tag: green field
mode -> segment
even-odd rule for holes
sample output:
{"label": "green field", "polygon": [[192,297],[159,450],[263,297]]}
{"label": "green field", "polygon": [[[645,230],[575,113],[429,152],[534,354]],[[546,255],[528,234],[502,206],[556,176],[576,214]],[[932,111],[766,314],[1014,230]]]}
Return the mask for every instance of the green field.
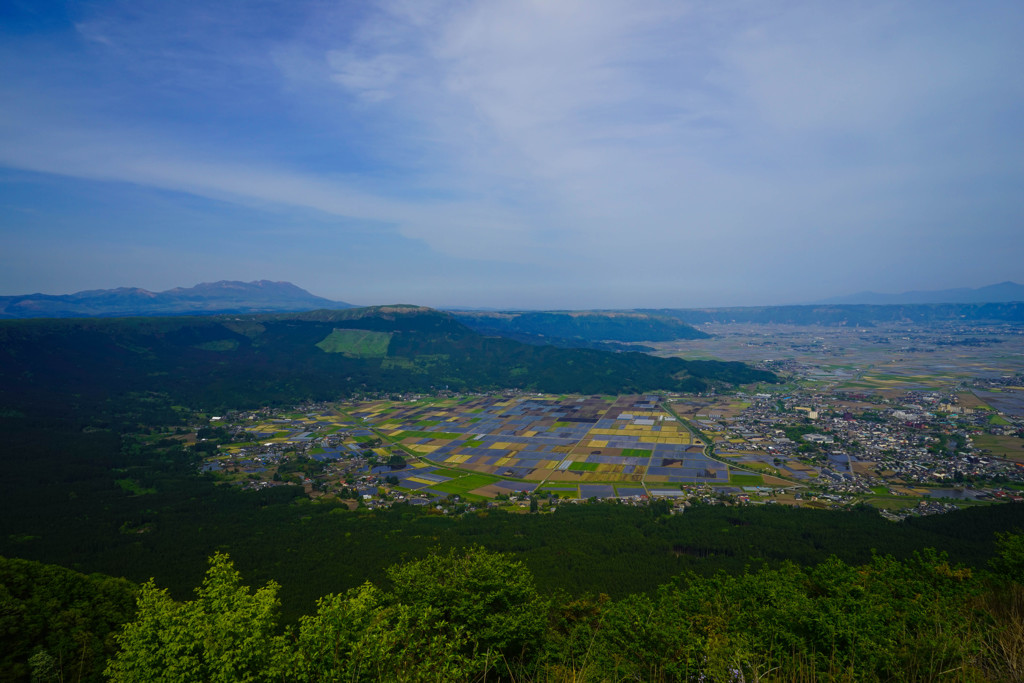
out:
{"label": "green field", "polygon": [[730,475],[730,484],[733,484],[743,486],[763,486],[765,483],[761,475],[745,474],[736,474],[734,473]]}
{"label": "green field", "polygon": [[568,469],[571,471],[587,471],[589,472],[598,470],[599,464],[595,463],[581,462],[577,461],[570,463]]}
{"label": "green field", "polygon": [[498,478],[481,474],[470,474],[453,479],[449,481],[438,484],[432,485],[431,488],[444,493],[464,495],[468,492],[475,489],[492,484],[499,480]]}
{"label": "green field", "polygon": [[336,329],[315,346],[328,353],[339,353],[349,357],[364,358],[383,358],[386,354],[392,337],[391,333],[364,330],[342,329]]}
{"label": "green field", "polygon": [[649,457],[653,451],[643,449],[622,449],[622,457]]}

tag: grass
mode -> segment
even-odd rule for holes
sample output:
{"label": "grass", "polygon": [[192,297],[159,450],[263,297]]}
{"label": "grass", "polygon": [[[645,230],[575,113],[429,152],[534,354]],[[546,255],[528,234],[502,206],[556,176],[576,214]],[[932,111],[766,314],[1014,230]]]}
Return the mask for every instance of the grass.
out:
{"label": "grass", "polygon": [[463,495],[472,490],[495,483],[501,479],[481,474],[469,474],[438,484],[433,485],[429,488],[449,494],[456,494]]}
{"label": "grass", "polygon": [[733,484],[743,486],[763,486],[765,482],[761,475],[743,474],[730,474],[730,484]]}
{"label": "grass", "polygon": [[346,356],[360,358],[383,358],[386,354],[392,337],[391,333],[364,330],[336,329],[315,345],[326,353],[340,353]]}

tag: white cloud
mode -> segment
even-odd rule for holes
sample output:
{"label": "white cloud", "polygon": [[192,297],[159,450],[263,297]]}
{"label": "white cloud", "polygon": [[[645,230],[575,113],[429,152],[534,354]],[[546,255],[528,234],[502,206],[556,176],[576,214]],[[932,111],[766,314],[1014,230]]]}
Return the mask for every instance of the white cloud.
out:
{"label": "white cloud", "polygon": [[[184,22],[160,12],[142,15],[153,46],[131,38],[130,22],[82,21],[76,30],[93,41],[125,42],[124,60],[138,49],[155,82],[191,82],[210,98],[212,112],[225,103],[218,84],[266,101],[276,115],[262,130],[311,128],[307,140],[323,139],[322,148],[293,149],[287,135],[258,140],[260,153],[229,143],[199,107],[141,123],[89,110],[89,96],[7,88],[8,108],[0,120],[0,162],[20,168],[145,184],[244,203],[275,202],[386,224],[444,254],[539,264],[583,277],[618,263],[643,264],[652,280],[703,283],[721,271],[708,264],[724,254],[752,280],[796,265],[815,277],[855,276],[876,240],[898,228],[911,240],[939,224],[952,227],[951,241],[969,244],[970,193],[985,179],[995,179],[988,201],[1005,209],[1022,169],[1020,107],[1023,87],[1014,69],[1024,58],[1015,34],[1024,12],[1005,2],[963,9],[955,3],[682,2],[654,0],[640,4],[609,0],[442,2],[393,1],[344,12],[333,6],[297,4],[287,31],[271,32],[258,18],[243,27],[261,40],[216,42],[230,21],[191,11],[203,40],[197,53],[173,41]],[[204,81],[205,66],[215,67],[217,79]],[[173,27],[164,45],[158,28]],[[254,106],[252,119],[267,115]]]}

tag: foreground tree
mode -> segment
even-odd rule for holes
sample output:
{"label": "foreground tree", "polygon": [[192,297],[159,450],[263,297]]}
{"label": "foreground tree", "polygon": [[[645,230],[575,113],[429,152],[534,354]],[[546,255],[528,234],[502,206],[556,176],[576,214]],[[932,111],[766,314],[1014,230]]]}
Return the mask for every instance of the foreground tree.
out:
{"label": "foreground tree", "polygon": [[535,666],[545,630],[549,603],[537,594],[532,575],[522,564],[504,556],[475,547],[468,550],[432,554],[423,559],[392,567],[388,572],[393,591],[385,592],[368,583],[343,595],[330,595],[320,601],[317,615],[302,619],[298,642],[297,669],[304,680],[315,681],[428,681],[457,681],[489,676],[493,679],[516,678]]}
{"label": "foreground tree", "polygon": [[196,590],[196,600],[179,604],[151,581],[144,585],[139,596],[137,618],[126,626],[117,639],[120,650],[105,672],[113,681],[173,683],[199,681],[218,683],[283,680],[287,659],[284,638],[277,634],[278,586],[273,582],[251,594],[226,554],[217,553],[213,556],[202,586]]}
{"label": "foreground tree", "polygon": [[86,575],[63,568],[19,559],[0,558],[0,680],[61,681],[65,683],[88,683],[100,681],[106,661],[116,650],[115,635],[134,614],[137,586],[125,580],[99,575]]}

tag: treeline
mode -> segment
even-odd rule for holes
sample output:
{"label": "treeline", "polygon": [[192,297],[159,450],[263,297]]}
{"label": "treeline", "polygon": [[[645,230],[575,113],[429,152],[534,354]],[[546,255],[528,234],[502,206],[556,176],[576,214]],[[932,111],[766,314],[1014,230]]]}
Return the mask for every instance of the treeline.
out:
{"label": "treeline", "polygon": [[669,341],[679,339],[702,339],[710,336],[672,317],[629,312],[604,313],[594,312],[561,313],[555,312],[466,313],[458,312],[453,314],[455,318],[469,327],[483,334],[495,334],[503,336],[521,335],[523,339],[548,340],[555,345],[574,341],[589,342],[615,341],[620,342]]}
{"label": "treeline", "polygon": [[[422,559],[396,564],[374,580],[319,599],[315,610],[284,629],[279,618],[279,586],[273,581],[252,592],[226,554],[214,553],[204,579],[189,600],[177,601],[151,581],[138,588],[102,576],[87,577],[33,563],[0,561],[0,576],[21,589],[3,594],[5,655],[0,673],[5,680],[118,681],[622,681],[1019,681],[1024,668],[1024,535],[1002,534],[991,568],[978,571],[951,563],[945,555],[927,549],[903,561],[878,554],[860,565],[833,558],[806,568],[795,564],[706,577],[684,572],[650,593],[612,598],[599,592],[580,596],[544,593],[523,562],[474,546],[462,551],[434,551]],[[137,612],[125,608],[126,601],[137,594]]]}

